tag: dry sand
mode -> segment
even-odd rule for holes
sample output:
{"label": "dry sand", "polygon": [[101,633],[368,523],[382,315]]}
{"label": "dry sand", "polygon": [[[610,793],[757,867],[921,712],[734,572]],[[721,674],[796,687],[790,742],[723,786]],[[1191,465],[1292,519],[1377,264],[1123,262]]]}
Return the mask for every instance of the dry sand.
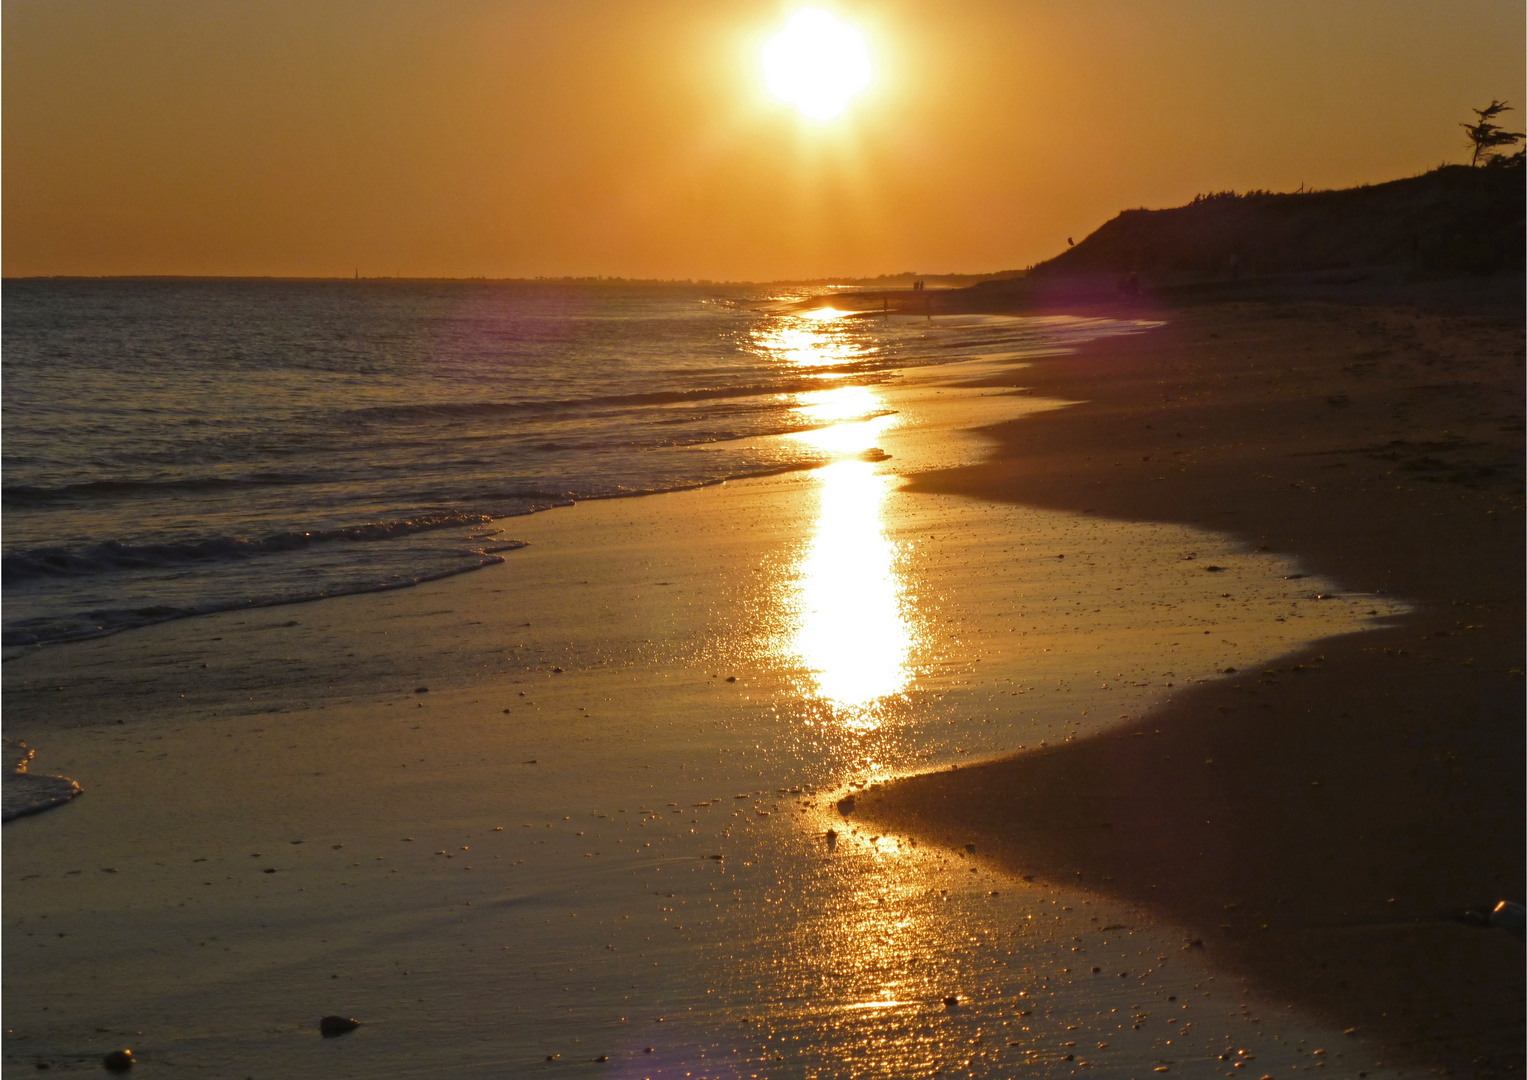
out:
{"label": "dry sand", "polygon": [[[1523,944],[1455,920],[1461,911],[1524,897],[1523,553],[1523,314],[1520,281],[1416,292],[1411,303],[1330,303],[1316,297],[1184,305],[1160,313],[1170,324],[1147,336],[1099,342],[1024,370],[1021,381],[1042,395],[1084,402],[995,429],[1001,448],[987,464],[918,478],[916,489],[1224,530],[1356,589],[1407,599],[1415,610],[1385,629],[1317,644],[1288,659],[1183,693],[1121,732],[891,785],[864,807],[881,824],[979,844],[1010,870],[1094,888],[1189,929],[1211,959],[1261,988],[1366,1036],[1397,1058],[1467,1076],[1519,1075],[1523,1060]],[[1472,291],[1493,291],[1495,303],[1455,303]]]}

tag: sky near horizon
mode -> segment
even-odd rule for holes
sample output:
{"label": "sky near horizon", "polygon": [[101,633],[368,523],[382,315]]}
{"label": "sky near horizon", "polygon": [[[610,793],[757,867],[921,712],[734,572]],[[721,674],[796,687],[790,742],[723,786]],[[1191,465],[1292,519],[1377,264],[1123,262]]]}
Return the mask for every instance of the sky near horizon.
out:
{"label": "sky near horizon", "polygon": [[8,0],[3,3],[3,271],[6,276],[146,274],[342,276],[609,276],[757,280],[898,272],[989,272],[1036,263],[1128,207],[1179,205],[1201,191],[1345,186],[1391,179],[1469,158],[1460,123],[1495,97],[1517,104],[1506,126],[1527,123],[1526,17],[1521,0],[944,0],[816,1],[863,34],[874,73],[869,87],[833,120],[810,119],[765,92],[759,54],[800,3],[751,0]]}

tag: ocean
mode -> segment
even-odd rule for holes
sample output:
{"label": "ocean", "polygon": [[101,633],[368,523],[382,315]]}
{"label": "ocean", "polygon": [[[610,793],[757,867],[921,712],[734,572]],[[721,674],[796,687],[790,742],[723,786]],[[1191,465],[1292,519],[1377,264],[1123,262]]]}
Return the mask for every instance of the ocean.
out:
{"label": "ocean", "polygon": [[843,388],[896,381],[898,372],[983,355],[1019,356],[1130,328],[1128,323],[1072,318],[829,318],[799,303],[826,290],[661,285],[371,281],[15,280],[4,289],[4,644],[15,648],[97,636],[180,617],[411,585],[494,564],[514,545],[506,519],[578,501],[674,490],[820,464],[832,455],[808,441],[757,438],[855,420],[854,399],[873,414],[878,398],[844,399]]}

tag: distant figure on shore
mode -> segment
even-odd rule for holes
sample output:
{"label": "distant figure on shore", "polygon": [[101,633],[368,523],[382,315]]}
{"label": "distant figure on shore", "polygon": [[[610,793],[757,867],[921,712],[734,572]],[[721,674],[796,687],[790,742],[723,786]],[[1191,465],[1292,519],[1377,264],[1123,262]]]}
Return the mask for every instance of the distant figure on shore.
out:
{"label": "distant figure on shore", "polygon": [[924,287],[924,282],[920,279],[914,281],[913,286],[913,291],[922,291]]}

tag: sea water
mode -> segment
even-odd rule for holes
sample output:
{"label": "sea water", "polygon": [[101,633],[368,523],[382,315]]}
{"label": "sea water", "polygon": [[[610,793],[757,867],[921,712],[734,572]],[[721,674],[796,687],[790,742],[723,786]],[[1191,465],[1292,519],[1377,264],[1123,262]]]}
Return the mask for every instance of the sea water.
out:
{"label": "sea water", "polygon": [[852,409],[823,417],[802,406],[825,390],[893,383],[900,372],[986,353],[1034,353],[1136,328],[1127,322],[1073,318],[931,320],[822,317],[806,291],[756,288],[461,282],[17,280],[4,287],[4,643],[16,647],[96,636],[178,617],[409,585],[491,565],[513,544],[501,520],[580,500],[660,492],[821,463],[832,455],[812,442],[759,438],[853,419]]}

